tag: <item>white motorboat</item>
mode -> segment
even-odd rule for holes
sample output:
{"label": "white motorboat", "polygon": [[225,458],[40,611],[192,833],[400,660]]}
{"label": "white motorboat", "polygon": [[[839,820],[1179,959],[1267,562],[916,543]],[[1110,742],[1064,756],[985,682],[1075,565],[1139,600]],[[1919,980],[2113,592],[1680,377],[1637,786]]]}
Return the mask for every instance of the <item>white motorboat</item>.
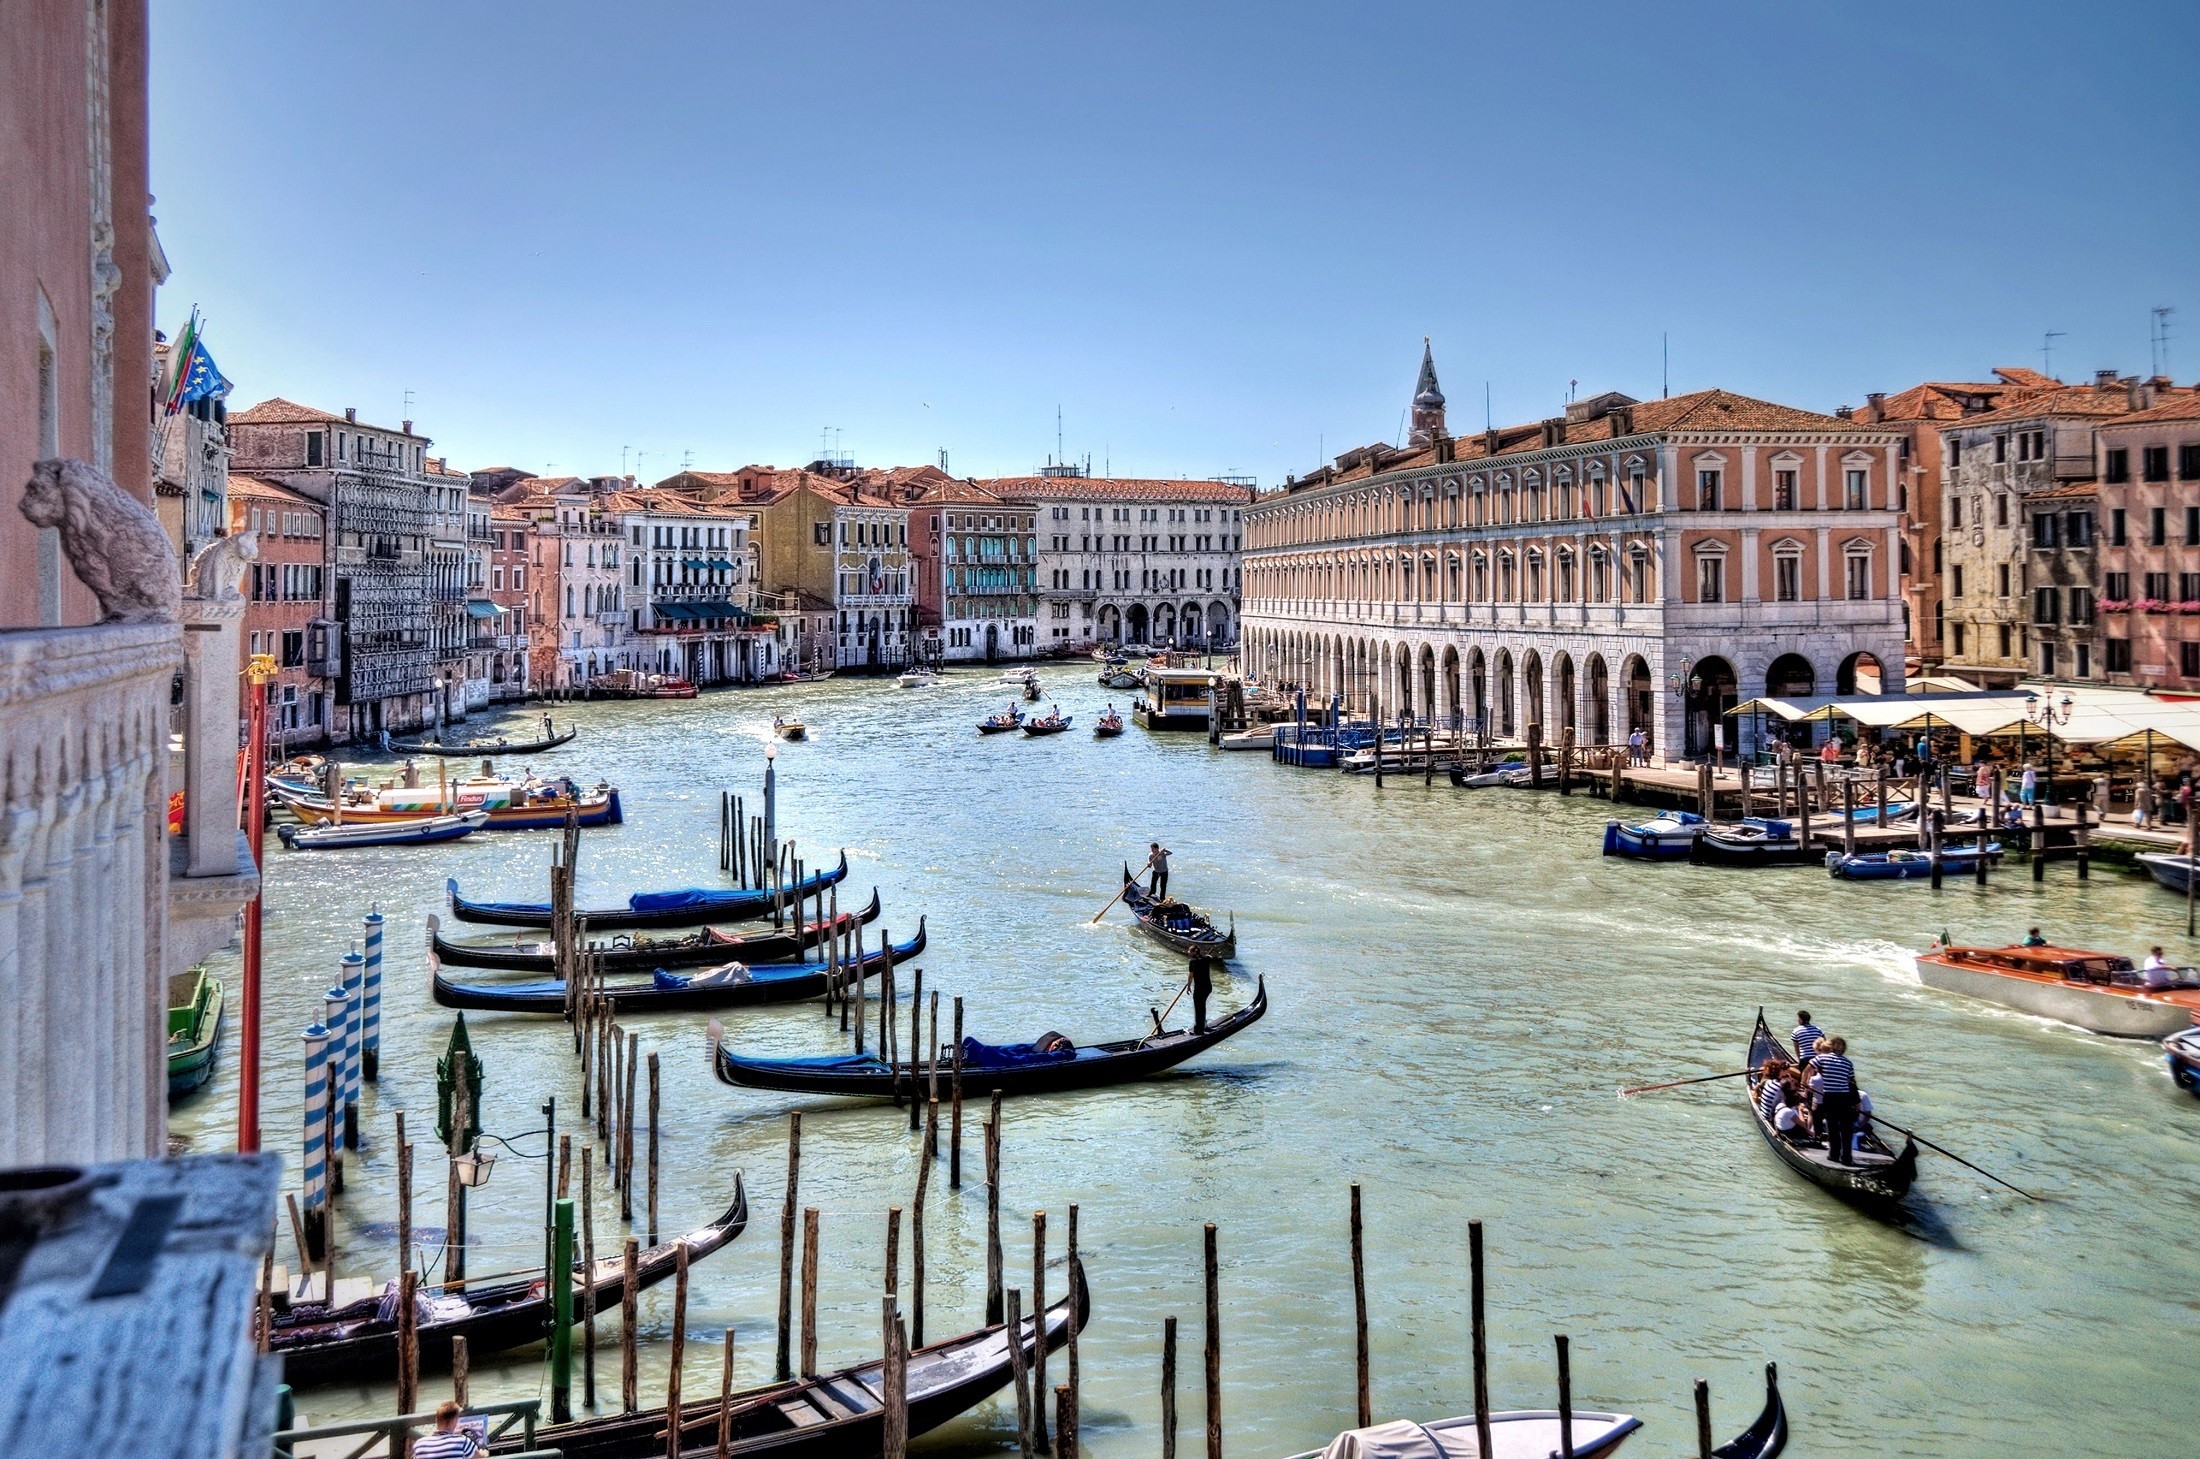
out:
{"label": "white motorboat", "polygon": [[[1400,1420],[1339,1434],[1326,1448],[1293,1459],[1480,1459],[1475,1419],[1471,1414],[1424,1423]],[[1555,1411],[1500,1411],[1489,1414],[1492,1453],[1487,1459],[1547,1459],[1561,1450],[1560,1415]],[[1619,1449],[1625,1438],[1641,1426],[1639,1419],[1623,1414],[1576,1411],[1571,1414],[1572,1450],[1577,1459],[1604,1459]]]}
{"label": "white motorboat", "polygon": [[327,850],[379,846],[431,844],[463,838],[490,822],[490,811],[478,809],[458,814],[430,816],[399,822],[378,821],[313,826],[283,825],[277,828],[278,837],[292,850]]}
{"label": "white motorboat", "polygon": [[2200,1007],[2200,987],[2190,969],[2148,971],[2135,968],[2130,959],[2120,955],[2051,946],[1992,948],[1952,946],[1933,948],[1915,958],[1919,981],[1929,987],[2003,1004],[2021,1011],[2112,1036],[2160,1039],[2191,1026]]}
{"label": "white motorboat", "polygon": [[1274,727],[1271,723],[1223,735],[1218,742],[1220,749],[1233,751],[1271,751],[1274,739]]}
{"label": "white motorboat", "polygon": [[934,687],[942,683],[942,675],[928,668],[918,667],[906,671],[897,677],[896,682],[897,686],[904,689]]}
{"label": "white motorboat", "polygon": [[1453,770],[1450,777],[1453,785],[1462,788],[1514,787],[1526,785],[1528,778],[1528,767],[1522,762],[1507,762],[1491,769],[1471,773],[1458,769]]}

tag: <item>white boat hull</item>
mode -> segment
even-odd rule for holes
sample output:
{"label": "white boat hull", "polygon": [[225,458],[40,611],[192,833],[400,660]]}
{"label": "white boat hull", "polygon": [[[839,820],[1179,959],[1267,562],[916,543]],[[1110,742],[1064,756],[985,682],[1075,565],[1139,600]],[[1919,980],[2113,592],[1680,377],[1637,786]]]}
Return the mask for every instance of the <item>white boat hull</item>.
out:
{"label": "white boat hull", "polygon": [[2047,983],[1982,970],[1960,968],[1922,958],[1915,969],[1923,985],[1988,1001],[2106,1035],[2157,1040],[2192,1026],[2192,1011],[2184,1006],[2147,997],[2094,990],[2068,983]]}
{"label": "white boat hull", "polygon": [[1219,747],[1224,750],[1237,751],[1270,751],[1273,745],[1273,726],[1263,727],[1225,734],[1219,741]]}

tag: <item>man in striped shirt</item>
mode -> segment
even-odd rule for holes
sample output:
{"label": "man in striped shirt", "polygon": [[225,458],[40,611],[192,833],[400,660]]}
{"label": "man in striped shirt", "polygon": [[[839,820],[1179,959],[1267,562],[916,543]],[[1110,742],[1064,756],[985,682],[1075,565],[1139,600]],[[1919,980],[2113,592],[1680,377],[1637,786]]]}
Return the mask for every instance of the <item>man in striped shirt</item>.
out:
{"label": "man in striped shirt", "polygon": [[479,1437],[469,1429],[460,1426],[461,1407],[456,1401],[444,1400],[435,1411],[435,1431],[414,1441],[411,1451],[414,1459],[473,1459],[486,1451]]}
{"label": "man in striped shirt", "polygon": [[1858,1110],[1858,1097],[1854,1068],[1846,1053],[1846,1039],[1835,1037],[1822,1040],[1811,1064],[1818,1081],[1820,1093],[1820,1123],[1827,1141],[1829,1157],[1836,1163],[1853,1164],[1852,1144]]}
{"label": "man in striped shirt", "polygon": [[1822,1030],[1815,1025],[1808,1010],[1799,1010],[1797,1014],[1797,1026],[1790,1037],[1798,1059],[1806,1063],[1811,1059],[1819,1042],[1825,1037]]}

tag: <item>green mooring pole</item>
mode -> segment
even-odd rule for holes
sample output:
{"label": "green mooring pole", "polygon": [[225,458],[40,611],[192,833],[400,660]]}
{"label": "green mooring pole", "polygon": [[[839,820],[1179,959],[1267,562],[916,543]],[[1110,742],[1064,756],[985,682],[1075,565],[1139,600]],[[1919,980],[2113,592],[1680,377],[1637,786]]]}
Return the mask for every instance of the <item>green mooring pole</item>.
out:
{"label": "green mooring pole", "polygon": [[554,1216],[554,1258],[552,1278],[553,1308],[550,1340],[552,1371],[552,1421],[558,1424],[571,1422],[571,1392],[573,1292],[574,1205],[570,1198],[556,1200]]}

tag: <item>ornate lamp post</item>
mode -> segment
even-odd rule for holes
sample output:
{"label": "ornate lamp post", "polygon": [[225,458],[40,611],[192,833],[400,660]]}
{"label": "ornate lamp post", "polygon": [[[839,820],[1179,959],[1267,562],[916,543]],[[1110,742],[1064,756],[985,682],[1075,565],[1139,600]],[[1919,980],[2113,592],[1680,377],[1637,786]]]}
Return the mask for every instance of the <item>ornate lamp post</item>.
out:
{"label": "ornate lamp post", "polygon": [[2045,797],[2050,807],[2054,802],[2053,775],[2054,729],[2069,722],[2073,711],[2073,701],[2070,693],[2064,692],[2058,702],[2029,691],[2025,697],[2025,719],[2040,726],[2046,733]]}

